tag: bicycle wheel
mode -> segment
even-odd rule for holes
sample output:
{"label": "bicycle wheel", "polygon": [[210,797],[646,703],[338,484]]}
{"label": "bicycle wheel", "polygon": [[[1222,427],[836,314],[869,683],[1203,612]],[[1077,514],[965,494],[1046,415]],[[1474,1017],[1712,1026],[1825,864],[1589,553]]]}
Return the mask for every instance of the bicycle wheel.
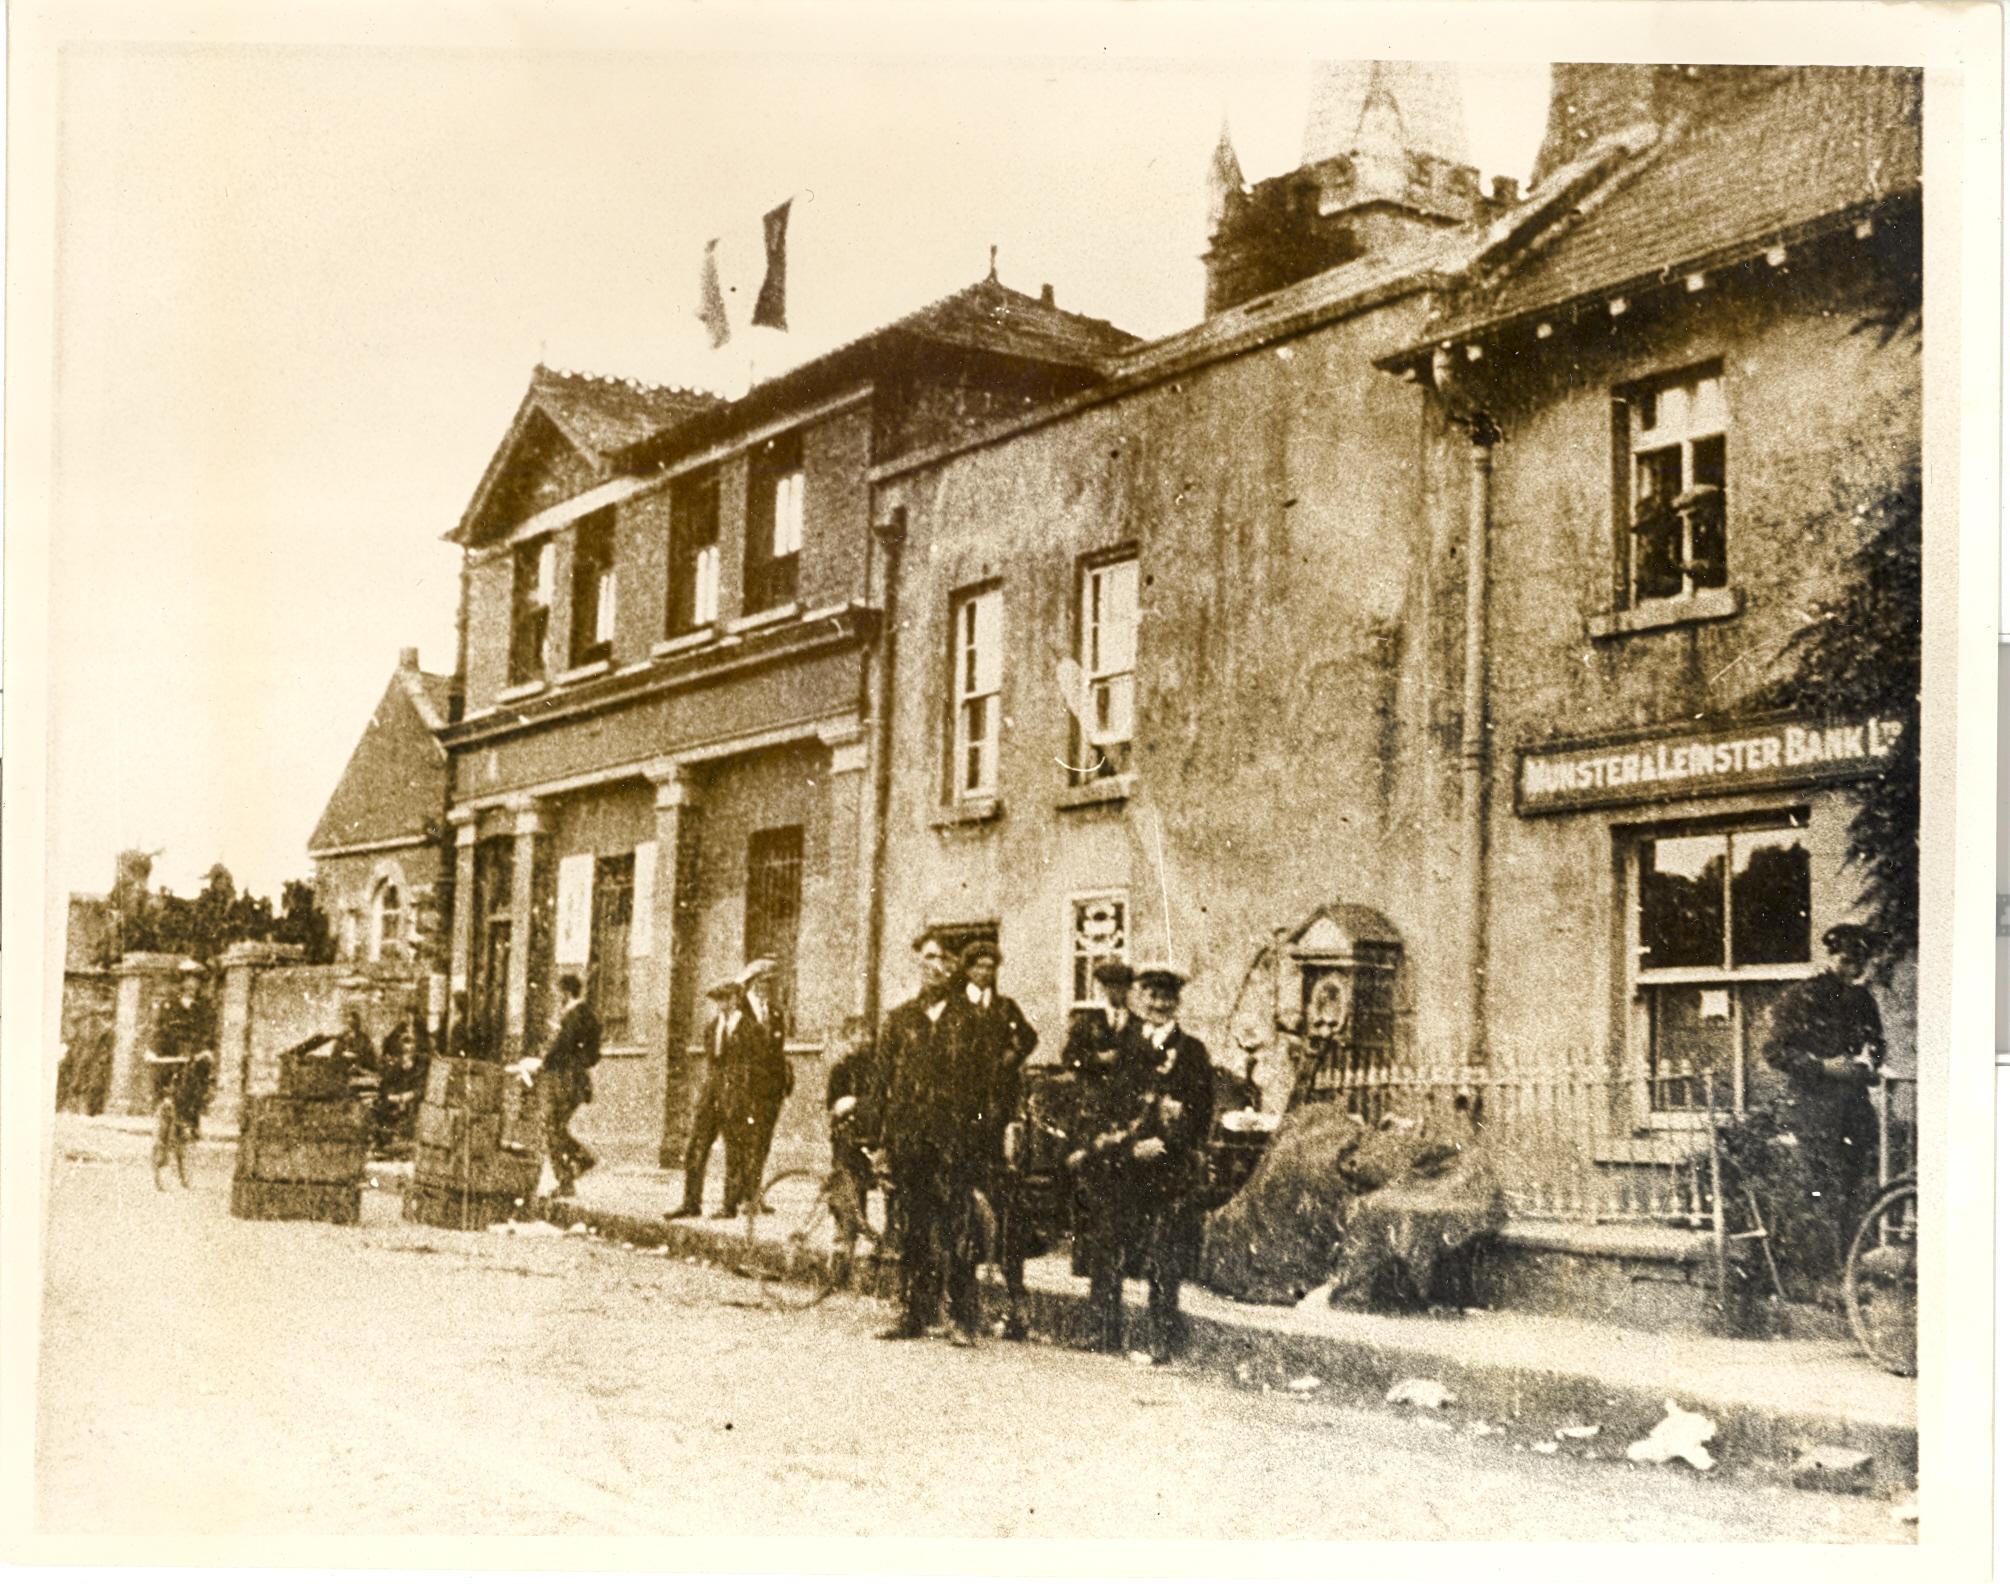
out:
{"label": "bicycle wheel", "polygon": [[162,1174],[172,1154],[177,1155],[174,1137],[176,1122],[171,1101],[163,1100],[156,1109],[151,1158],[156,1191],[165,1191],[166,1186]]}
{"label": "bicycle wheel", "polygon": [[[805,1168],[779,1171],[763,1186],[760,1198],[747,1217],[748,1260],[760,1277],[764,1297],[778,1307],[797,1309],[815,1306],[829,1295],[842,1268],[849,1266],[856,1235],[834,1208],[832,1186],[827,1177]],[[758,1204],[763,1201],[774,1208],[768,1223],[776,1235],[766,1247],[756,1247],[760,1217]]]}
{"label": "bicycle wheel", "polygon": [[1917,1370],[1918,1193],[1916,1184],[1902,1181],[1885,1188],[1859,1223],[1845,1263],[1844,1294],[1849,1319],[1857,1341],[1869,1357],[1891,1373],[1911,1377]]}

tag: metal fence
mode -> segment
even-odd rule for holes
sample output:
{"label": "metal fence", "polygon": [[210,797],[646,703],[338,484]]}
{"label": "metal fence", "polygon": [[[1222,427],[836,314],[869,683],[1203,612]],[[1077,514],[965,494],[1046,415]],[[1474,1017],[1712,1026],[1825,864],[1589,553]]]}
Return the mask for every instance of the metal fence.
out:
{"label": "metal fence", "polygon": [[[1732,1089],[1722,1075],[1691,1071],[1626,1069],[1580,1061],[1548,1068],[1474,1068],[1413,1062],[1365,1064],[1343,1073],[1322,1074],[1309,1099],[1339,1103],[1370,1126],[1406,1125],[1466,1132],[1492,1168],[1512,1217],[1585,1223],[1648,1223],[1701,1229],[1713,1226],[1721,1170],[1716,1131],[1738,1115]],[[1916,1170],[1915,1079],[1884,1076],[1871,1094],[1879,1116],[1879,1177],[1882,1182]]]}

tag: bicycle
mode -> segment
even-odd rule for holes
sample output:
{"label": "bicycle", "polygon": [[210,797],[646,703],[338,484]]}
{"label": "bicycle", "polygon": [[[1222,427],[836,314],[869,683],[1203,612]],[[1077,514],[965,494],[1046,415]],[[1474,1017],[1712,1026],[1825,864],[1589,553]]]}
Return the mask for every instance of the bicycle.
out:
{"label": "bicycle", "polygon": [[1844,1266],[1844,1300],[1852,1331],[1866,1354],[1888,1372],[1907,1377],[1917,1373],[1918,1191],[1916,1180],[1903,1177],[1886,1185],[1858,1223]]}
{"label": "bicycle", "polygon": [[[758,1275],[764,1299],[779,1309],[813,1308],[841,1288],[869,1296],[883,1296],[883,1274],[893,1258],[886,1227],[886,1185],[876,1179],[860,1200],[853,1177],[838,1165],[823,1174],[807,1168],[788,1168],[771,1176],[745,1209],[745,1268]],[[770,1225],[781,1235],[773,1241],[760,1238],[764,1205],[775,1207]]]}
{"label": "bicycle", "polygon": [[173,1096],[168,1094],[159,1101],[155,1110],[155,1126],[152,1148],[152,1165],[156,1191],[166,1191],[162,1173],[171,1158],[182,1188],[191,1187],[186,1162],[186,1148],[189,1141],[190,1130]]}

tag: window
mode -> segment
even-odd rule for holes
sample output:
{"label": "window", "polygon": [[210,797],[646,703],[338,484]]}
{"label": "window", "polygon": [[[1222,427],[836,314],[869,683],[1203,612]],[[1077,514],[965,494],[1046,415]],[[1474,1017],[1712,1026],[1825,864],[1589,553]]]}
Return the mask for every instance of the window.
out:
{"label": "window", "polygon": [[749,465],[750,496],[747,528],[745,608],[749,614],[787,604],[797,597],[799,560],[804,536],[805,480],[800,433],[793,433],[772,439],[756,451]]}
{"label": "window", "polygon": [[633,852],[599,857],[595,860],[590,945],[587,973],[588,992],[606,1038],[618,1044],[629,1037],[629,950],[633,905],[635,862]]}
{"label": "window", "polygon": [[513,932],[514,842],[506,836],[486,838],[478,842],[475,850],[473,919],[476,927],[474,972],[470,998],[471,1029],[477,1052],[493,1058],[501,1053],[507,1025],[507,979]]}
{"label": "window", "polygon": [[672,636],[702,628],[718,620],[719,584],[719,503],[717,475],[708,474],[676,484],[671,499],[670,586],[666,628]]}
{"label": "window", "polygon": [[549,539],[518,547],[514,555],[509,672],[510,685],[518,685],[542,679],[546,668],[546,649],[552,592],[554,547]]}
{"label": "window", "polygon": [[1103,1004],[1093,976],[1095,969],[1104,962],[1129,960],[1127,896],[1120,891],[1075,897],[1070,901],[1069,990],[1072,1006],[1083,1007]]}
{"label": "window", "polygon": [[572,573],[572,627],[570,637],[570,665],[577,667],[611,658],[616,608],[616,590],[613,513],[601,512],[582,520],[575,532]]}
{"label": "window", "polygon": [[1002,591],[991,589],[961,597],[953,606],[953,796],[960,799],[995,795],[997,788],[997,767],[1002,671]]}
{"label": "window", "polygon": [[1629,517],[1625,534],[1626,590],[1629,603],[1684,597],[1726,586],[1725,441],[1727,418],[1720,372],[1714,367],[1667,379],[1636,390],[1622,400],[1627,451]]}
{"label": "window", "polygon": [[1134,558],[1086,568],[1082,577],[1079,622],[1079,655],[1086,695],[1079,708],[1077,752],[1071,757],[1071,777],[1077,784],[1123,773],[1129,768],[1134,712],[1134,678],[1137,613],[1138,563]]}
{"label": "window", "polygon": [[405,917],[400,886],[395,880],[387,878],[379,882],[372,899],[368,955],[371,961],[399,960],[403,956],[405,944]]}
{"label": "window", "polygon": [[791,826],[751,832],[748,843],[744,938],[746,961],[765,956],[778,964],[773,991],[783,1030],[792,1031],[796,963],[802,897],[803,827]]}
{"label": "window", "polygon": [[1634,848],[1634,991],[1641,1012],[1651,1109],[1659,1113],[1741,1109],[1761,1073],[1756,1066],[1778,998],[1788,982],[1811,973],[1811,866],[1804,811],[1760,827],[1644,836]]}

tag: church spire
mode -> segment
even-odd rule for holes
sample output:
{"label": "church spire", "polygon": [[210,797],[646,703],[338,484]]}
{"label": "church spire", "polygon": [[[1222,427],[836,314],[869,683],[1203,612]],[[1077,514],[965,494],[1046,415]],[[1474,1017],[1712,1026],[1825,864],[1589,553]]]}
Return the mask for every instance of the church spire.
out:
{"label": "church spire", "polygon": [[1225,116],[1211,161],[1208,184],[1208,221],[1210,234],[1219,228],[1233,199],[1240,197],[1245,190],[1244,177],[1231,140],[1229,124]]}
{"label": "church spire", "polygon": [[1449,64],[1375,60],[1320,63],[1316,68],[1306,127],[1303,161],[1307,166],[1334,156],[1360,152],[1429,154],[1456,166],[1467,163],[1467,145],[1462,95],[1456,66]]}

